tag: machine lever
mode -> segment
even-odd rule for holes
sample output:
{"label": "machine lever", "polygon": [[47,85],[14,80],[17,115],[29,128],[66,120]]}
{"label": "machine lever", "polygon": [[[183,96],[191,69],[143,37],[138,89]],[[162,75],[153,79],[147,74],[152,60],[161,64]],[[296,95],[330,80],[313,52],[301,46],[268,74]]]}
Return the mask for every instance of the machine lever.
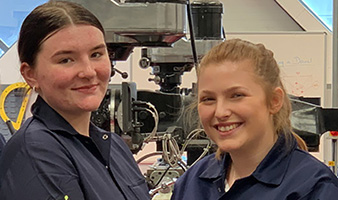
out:
{"label": "machine lever", "polygon": [[128,78],[128,73],[127,72],[123,72],[119,70],[116,68],[112,68],[112,77],[115,73],[116,72],[121,75],[122,78],[124,79]]}

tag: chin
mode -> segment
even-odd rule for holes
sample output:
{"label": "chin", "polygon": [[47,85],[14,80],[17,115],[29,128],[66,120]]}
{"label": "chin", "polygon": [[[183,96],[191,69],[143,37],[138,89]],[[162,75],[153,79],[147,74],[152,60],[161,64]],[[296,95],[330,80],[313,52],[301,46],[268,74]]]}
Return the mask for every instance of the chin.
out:
{"label": "chin", "polygon": [[84,111],[91,112],[97,110],[99,108],[100,104],[91,104],[89,105],[85,105],[79,106],[80,109]]}
{"label": "chin", "polygon": [[228,143],[227,144],[223,143],[223,144],[218,145],[218,148],[223,152],[227,152],[231,153],[230,152],[238,150],[240,147],[236,145]]}

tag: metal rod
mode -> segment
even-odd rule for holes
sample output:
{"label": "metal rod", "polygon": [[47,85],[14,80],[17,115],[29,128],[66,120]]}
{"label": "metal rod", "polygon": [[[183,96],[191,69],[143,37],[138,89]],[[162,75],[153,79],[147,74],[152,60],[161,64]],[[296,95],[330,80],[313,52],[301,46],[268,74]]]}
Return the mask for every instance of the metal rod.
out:
{"label": "metal rod", "polygon": [[332,161],[334,162],[334,166],[333,166],[332,170],[335,175],[337,175],[337,160],[336,158],[337,154],[336,156],[337,152],[337,139],[332,139]]}
{"label": "metal rod", "polygon": [[9,131],[10,131],[11,135],[13,135],[16,131],[14,128],[12,123],[11,120],[8,120],[5,122],[7,126]]}
{"label": "metal rod", "polygon": [[197,71],[198,63],[197,53],[196,49],[195,40],[195,35],[193,27],[194,27],[193,22],[194,24],[192,17],[191,5],[189,0],[187,0],[187,13],[189,22],[189,26],[190,38],[192,51],[194,63],[196,71]]}
{"label": "metal rod", "polygon": [[337,15],[338,9],[338,0],[333,0],[333,21],[332,25],[333,29],[333,35],[332,52],[332,56],[333,60],[332,65],[332,107],[337,108],[338,106],[338,59],[337,55],[338,51],[337,46],[338,46],[337,42],[338,42],[337,36],[338,37],[337,33],[338,27],[337,28],[338,22],[338,13]]}

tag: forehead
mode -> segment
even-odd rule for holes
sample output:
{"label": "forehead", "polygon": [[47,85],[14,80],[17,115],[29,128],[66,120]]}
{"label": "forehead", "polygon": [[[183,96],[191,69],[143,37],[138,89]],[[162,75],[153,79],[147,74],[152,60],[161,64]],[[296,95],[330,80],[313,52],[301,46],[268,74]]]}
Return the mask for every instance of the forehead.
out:
{"label": "forehead", "polygon": [[257,87],[261,88],[264,87],[263,80],[255,73],[255,69],[253,63],[249,60],[243,60],[245,61],[234,62],[230,61],[226,61],[221,63],[215,64],[210,64],[203,67],[200,71],[198,79],[198,90],[200,91],[216,89],[217,90],[225,90],[226,88],[239,87],[245,87],[250,88]]}
{"label": "forehead", "polygon": [[256,68],[253,61],[249,59],[244,59],[246,60],[236,61],[230,61],[226,60],[219,63],[211,63],[201,67],[198,74],[198,78],[204,74],[205,72],[209,73],[208,72],[217,70],[217,71],[226,73],[226,72],[235,74],[240,73],[246,72],[252,74],[252,75],[256,75],[256,71],[255,70]]}
{"label": "forehead", "polygon": [[[99,29],[94,26],[90,25],[85,25],[82,24],[78,25],[69,25],[55,31],[48,35],[43,41],[41,45],[42,47],[44,46],[48,46],[49,44],[54,45],[54,47],[60,46],[63,45],[70,45],[74,43],[77,45],[82,44],[84,44],[92,42],[100,42],[104,41],[104,36],[100,29]],[[57,45],[54,44],[56,43]]]}

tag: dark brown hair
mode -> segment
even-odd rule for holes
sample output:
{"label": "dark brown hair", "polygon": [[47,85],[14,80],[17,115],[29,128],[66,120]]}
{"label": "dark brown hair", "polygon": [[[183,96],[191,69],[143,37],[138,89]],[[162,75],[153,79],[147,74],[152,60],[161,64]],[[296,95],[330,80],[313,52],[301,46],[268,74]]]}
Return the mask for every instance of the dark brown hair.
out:
{"label": "dark brown hair", "polygon": [[28,63],[32,67],[34,67],[37,55],[40,50],[41,45],[50,35],[63,28],[69,25],[76,24],[80,24],[91,25],[99,29],[104,35],[104,30],[101,24],[97,18],[89,11],[80,5],[75,3],[63,1],[50,1],[37,7],[26,17],[21,27],[18,43],[18,50],[20,61]]}

